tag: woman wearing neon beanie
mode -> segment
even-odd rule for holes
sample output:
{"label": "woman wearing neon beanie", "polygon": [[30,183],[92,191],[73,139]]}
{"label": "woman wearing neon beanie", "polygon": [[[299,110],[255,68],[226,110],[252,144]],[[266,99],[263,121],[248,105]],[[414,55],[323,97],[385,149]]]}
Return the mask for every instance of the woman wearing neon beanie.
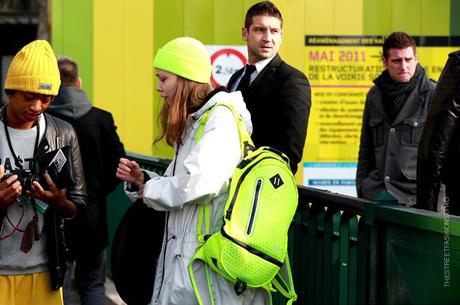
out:
{"label": "woman wearing neon beanie", "polygon": [[[221,229],[224,205],[228,195],[229,180],[242,155],[237,125],[231,110],[226,107],[216,107],[208,117],[202,133],[197,140],[197,133],[203,114],[217,103],[225,102],[232,105],[242,117],[248,131],[253,132],[250,116],[240,92],[229,93],[223,88],[213,90],[209,84],[211,73],[211,63],[206,48],[198,40],[188,37],[182,37],[170,41],[157,51],[154,61],[154,66],[158,80],[157,92],[165,99],[160,115],[162,131],[156,141],[163,139],[175,149],[175,156],[163,177],[154,173],[142,171],[136,162],[121,158],[117,172],[117,177],[125,181],[127,195],[133,200],[140,198],[150,207],[160,211],[166,211],[167,217],[162,249],[158,262],[151,304],[198,304],[188,273],[188,265],[199,244],[197,236],[198,207],[202,204],[209,204],[211,217],[210,234]],[[211,271],[210,267],[198,264],[198,268],[194,269],[198,286],[204,304],[270,304],[266,292],[260,289],[247,289],[240,295],[236,294],[232,283]],[[205,268],[210,274],[211,296],[208,291],[208,284],[205,274]],[[139,192],[130,192],[134,187]]]}

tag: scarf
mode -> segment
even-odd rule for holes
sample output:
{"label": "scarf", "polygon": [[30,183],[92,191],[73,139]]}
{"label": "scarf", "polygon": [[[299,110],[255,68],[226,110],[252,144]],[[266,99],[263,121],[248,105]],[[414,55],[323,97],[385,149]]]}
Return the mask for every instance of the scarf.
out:
{"label": "scarf", "polygon": [[409,82],[405,83],[395,83],[391,78],[387,69],[378,77],[374,81],[375,85],[383,92],[383,96],[384,108],[387,115],[392,123],[396,117],[399,113],[403,107],[407,99],[410,94],[420,83],[425,72],[423,68],[418,64],[417,64],[415,72],[413,76]]}

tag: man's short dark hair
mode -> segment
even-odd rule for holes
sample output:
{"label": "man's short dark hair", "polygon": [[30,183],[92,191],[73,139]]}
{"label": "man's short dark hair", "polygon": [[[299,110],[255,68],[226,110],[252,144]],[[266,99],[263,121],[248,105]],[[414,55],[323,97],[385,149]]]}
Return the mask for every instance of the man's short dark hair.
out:
{"label": "man's short dark hair", "polygon": [[75,87],[79,77],[78,70],[78,66],[76,62],[70,58],[65,56],[59,56],[57,60],[60,73],[61,81],[61,87]]}
{"label": "man's short dark hair", "polygon": [[253,20],[252,20],[254,16],[267,15],[271,17],[274,17],[280,20],[280,24],[282,29],[283,21],[282,16],[280,11],[278,9],[272,2],[268,1],[264,1],[257,3],[250,7],[247,12],[246,14],[245,21],[245,28],[248,29],[252,23]]}
{"label": "man's short dark hair", "polygon": [[386,38],[384,42],[382,47],[383,51],[383,55],[385,59],[387,59],[389,55],[388,53],[390,48],[391,49],[404,49],[410,47],[412,47],[414,54],[416,53],[416,44],[414,39],[408,34],[404,32],[393,32],[387,37]]}

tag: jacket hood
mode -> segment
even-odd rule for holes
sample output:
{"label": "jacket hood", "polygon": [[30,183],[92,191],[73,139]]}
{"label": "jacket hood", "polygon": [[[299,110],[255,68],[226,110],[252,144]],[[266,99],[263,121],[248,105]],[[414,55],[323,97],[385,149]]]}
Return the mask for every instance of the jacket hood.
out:
{"label": "jacket hood", "polygon": [[90,111],[92,105],[88,99],[84,91],[80,89],[73,87],[65,87],[60,89],[58,94],[47,110],[48,113],[61,117],[73,119],[75,120],[80,118]]}
{"label": "jacket hood", "polygon": [[217,103],[224,103],[232,105],[242,117],[248,132],[251,136],[253,128],[252,125],[251,116],[249,112],[246,107],[243,97],[240,91],[230,92],[223,90],[216,90],[209,95],[211,96],[209,99],[201,108],[192,115],[193,119],[197,120],[208,110],[212,107]]}

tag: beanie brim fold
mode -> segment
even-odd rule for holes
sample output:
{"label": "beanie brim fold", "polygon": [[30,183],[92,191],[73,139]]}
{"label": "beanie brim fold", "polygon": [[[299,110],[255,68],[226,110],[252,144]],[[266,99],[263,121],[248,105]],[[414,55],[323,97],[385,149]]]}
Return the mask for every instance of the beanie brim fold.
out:
{"label": "beanie brim fold", "polygon": [[23,91],[32,92],[40,94],[57,96],[60,84],[60,80],[52,77],[42,76],[23,76],[21,77],[11,77],[5,80],[5,89],[19,90]]}

